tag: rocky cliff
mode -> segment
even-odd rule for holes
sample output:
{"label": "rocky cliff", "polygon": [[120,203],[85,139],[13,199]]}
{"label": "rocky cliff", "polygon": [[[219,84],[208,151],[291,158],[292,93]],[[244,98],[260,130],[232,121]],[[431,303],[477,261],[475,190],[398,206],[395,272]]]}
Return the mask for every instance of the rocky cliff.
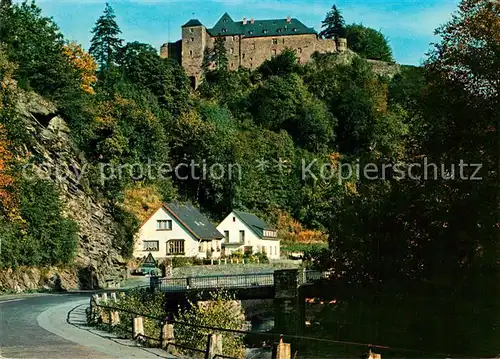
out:
{"label": "rocky cliff", "polygon": [[[87,168],[87,163],[83,155],[71,140],[68,127],[63,119],[57,115],[57,110],[55,106],[36,94],[15,89],[16,111],[24,122],[33,139],[32,143],[25,150],[34,162],[33,170],[38,176],[53,181],[59,189],[60,195],[65,207],[65,215],[74,220],[79,226],[79,245],[72,270],[66,269],[58,272],[58,268],[46,269],[45,273],[51,273],[48,279],[43,276],[25,274],[33,272],[25,269],[23,273],[10,273],[12,290],[16,286],[22,289],[45,285],[44,281],[50,280],[54,281],[54,277],[59,278],[63,288],[78,286],[82,288],[97,287],[108,287],[117,285],[126,276],[126,263],[117,249],[113,247],[113,239],[116,234],[116,227],[112,217],[106,206],[95,199],[88,187],[88,182],[83,174]],[[39,283],[32,283],[38,279]]]}

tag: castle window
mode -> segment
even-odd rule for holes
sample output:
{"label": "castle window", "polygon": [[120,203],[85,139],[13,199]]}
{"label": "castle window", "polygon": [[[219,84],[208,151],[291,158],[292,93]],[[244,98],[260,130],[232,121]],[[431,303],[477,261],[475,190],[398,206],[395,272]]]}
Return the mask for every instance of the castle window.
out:
{"label": "castle window", "polygon": [[301,54],[302,52],[302,48],[298,48],[298,53]]}
{"label": "castle window", "polygon": [[278,44],[278,39],[276,38],[275,37],[272,41],[273,44],[276,45]]}
{"label": "castle window", "polygon": [[245,53],[243,53],[242,56],[243,59],[245,59]]}
{"label": "castle window", "polygon": [[195,29],[191,28],[189,29],[192,34],[194,31],[194,30]]}
{"label": "castle window", "polygon": [[193,52],[191,49],[189,53],[191,58],[192,56],[193,58]]}
{"label": "castle window", "polygon": [[231,63],[231,68],[234,68],[234,63]]}
{"label": "castle window", "polygon": [[237,36],[233,36],[233,41],[237,41],[238,39],[238,37]]}
{"label": "castle window", "polygon": [[252,45],[252,49],[254,49],[255,51],[256,46],[254,42]]}
{"label": "castle window", "polygon": [[276,49],[273,49],[272,52],[272,53],[274,57],[277,53]]}
{"label": "castle window", "polygon": [[194,37],[191,37],[191,41],[194,42]]}
{"label": "castle window", "polygon": [[285,44],[285,39],[284,40],[283,38],[282,43]]}
{"label": "castle window", "polygon": [[234,48],[230,48],[230,53],[233,54],[234,54]]}

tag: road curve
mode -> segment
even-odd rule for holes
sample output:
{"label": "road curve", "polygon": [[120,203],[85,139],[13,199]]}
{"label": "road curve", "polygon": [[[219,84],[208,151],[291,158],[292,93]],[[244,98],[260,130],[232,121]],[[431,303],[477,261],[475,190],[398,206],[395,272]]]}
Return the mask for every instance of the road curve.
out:
{"label": "road curve", "polygon": [[75,302],[88,298],[88,294],[56,294],[52,295],[41,295],[0,298],[0,358],[24,358],[29,359],[34,358],[53,359],[66,358],[83,359],[100,358],[104,359],[111,358],[103,353],[69,341],[47,331],[38,325],[37,318],[40,314],[50,308],[61,304]]}

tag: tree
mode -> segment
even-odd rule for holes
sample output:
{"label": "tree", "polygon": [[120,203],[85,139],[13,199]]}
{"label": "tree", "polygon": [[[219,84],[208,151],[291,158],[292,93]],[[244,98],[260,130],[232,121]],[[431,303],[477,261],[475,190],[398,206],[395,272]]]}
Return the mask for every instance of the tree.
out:
{"label": "tree", "polygon": [[347,44],[350,49],[365,58],[370,59],[392,62],[393,60],[392,50],[388,42],[388,40],[380,31],[358,24],[351,24],[346,27],[346,32]]}
{"label": "tree", "polygon": [[97,65],[93,57],[86,52],[82,49],[81,45],[75,42],[70,42],[63,47],[63,53],[68,57],[70,61],[76,69],[78,71],[81,73],[81,86],[82,90],[90,94],[94,94],[95,92],[93,87],[97,81],[96,73]]}
{"label": "tree", "polygon": [[8,7],[12,5],[12,0],[1,0],[0,3],[0,8],[3,7]]}
{"label": "tree", "polygon": [[264,61],[258,70],[263,76],[265,78],[272,76],[282,76],[290,74],[299,70],[298,60],[297,55],[295,50],[289,49],[285,49],[279,54],[270,59]]}
{"label": "tree", "polygon": [[322,21],[322,30],[319,35],[324,38],[329,39],[339,38],[345,37],[346,32],[345,23],[344,19],[340,11],[335,4],[327,14],[325,20]]}
{"label": "tree", "polygon": [[115,20],[116,17],[112,8],[107,2],[106,4],[103,15],[98,19],[92,31],[93,37],[91,41],[91,45],[89,51],[94,57],[99,65],[101,73],[109,72],[114,66],[120,49],[122,45],[122,41],[119,37],[121,31]]}
{"label": "tree", "polygon": [[221,36],[217,37],[214,43],[214,46],[212,59],[215,64],[217,71],[222,72],[227,72],[228,68],[228,64],[227,51],[225,46],[226,38]]}
{"label": "tree", "polygon": [[56,24],[49,18],[42,16],[42,10],[33,3],[25,2],[4,8],[0,8],[0,41],[10,61],[17,65],[14,75],[22,87],[34,90],[40,94],[56,101],[58,105],[63,106],[67,99],[73,99],[79,96],[81,81],[80,74],[71,63],[68,57],[63,54],[64,40]]}
{"label": "tree", "polygon": [[150,45],[137,42],[127,43],[121,50],[118,59],[119,68],[122,76],[131,86],[140,89],[148,89],[155,97],[160,105],[174,115],[179,115],[186,109],[189,95],[189,83],[187,77],[178,63],[170,59],[162,59],[154,48]]}

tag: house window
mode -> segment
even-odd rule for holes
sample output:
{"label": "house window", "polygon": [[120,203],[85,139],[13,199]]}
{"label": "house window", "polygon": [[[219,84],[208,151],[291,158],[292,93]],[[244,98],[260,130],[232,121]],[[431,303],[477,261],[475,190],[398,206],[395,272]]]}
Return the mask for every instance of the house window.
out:
{"label": "house window", "polygon": [[275,37],[272,41],[273,44],[276,45],[278,44],[278,39],[276,38]]}
{"label": "house window", "polygon": [[158,220],[157,223],[157,230],[172,230],[172,221],[170,220]]}
{"label": "house window", "polygon": [[236,219],[233,215],[233,223],[234,221],[235,223]]}
{"label": "house window", "polygon": [[184,245],[185,241],[183,240],[171,240],[167,242],[167,254],[174,255],[185,254],[185,247]]}
{"label": "house window", "polygon": [[245,246],[244,249],[244,253],[247,254],[252,254],[253,252],[252,246]]}
{"label": "house window", "polygon": [[159,241],[143,241],[143,250],[146,251],[159,251]]}
{"label": "house window", "polygon": [[262,254],[266,254],[267,253],[266,248],[265,246],[262,246]]}
{"label": "house window", "polygon": [[225,241],[226,243],[229,242],[229,231],[224,231]]}
{"label": "house window", "polygon": [[245,242],[245,232],[244,230],[240,230],[239,232],[240,242],[243,243]]}

